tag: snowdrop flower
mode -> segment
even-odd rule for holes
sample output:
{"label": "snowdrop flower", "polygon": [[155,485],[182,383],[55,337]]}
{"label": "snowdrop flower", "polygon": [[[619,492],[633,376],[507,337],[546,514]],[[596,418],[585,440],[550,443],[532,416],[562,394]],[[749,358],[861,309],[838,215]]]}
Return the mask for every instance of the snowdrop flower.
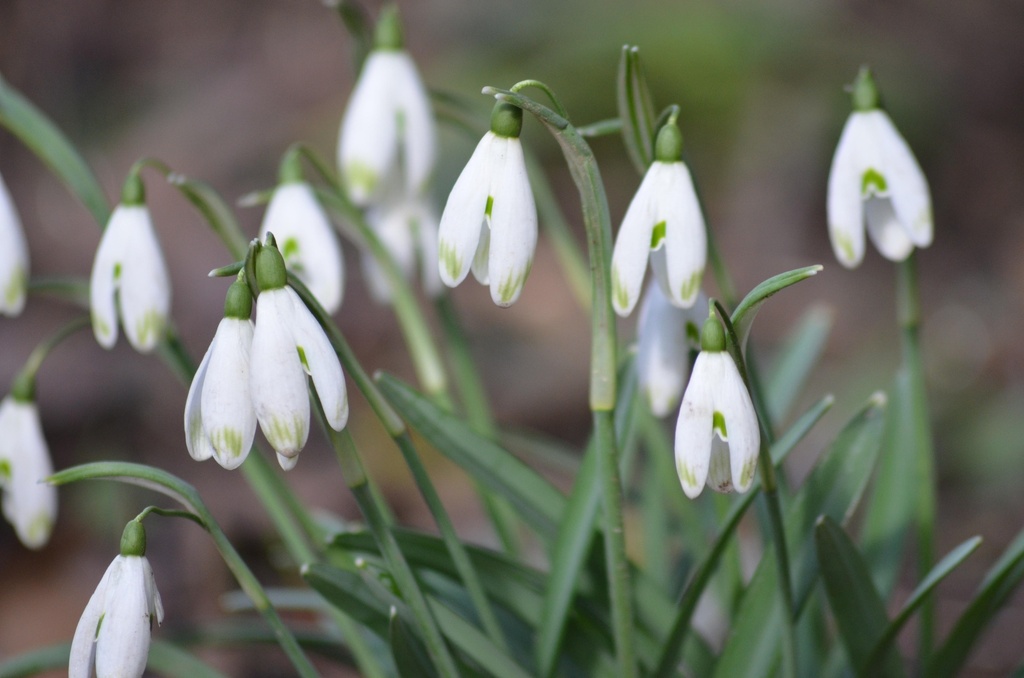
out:
{"label": "snowdrop flower", "polygon": [[522,110],[512,105],[499,102],[492,113],[491,128],[480,141],[452,189],[440,221],[439,234],[439,270],[442,281],[451,288],[461,283],[471,268],[474,276],[481,284],[489,284],[492,300],[499,306],[508,307],[518,298],[531,267],[537,240],[537,213],[526,170],[522,146],[519,137],[522,125]]}
{"label": "snowdrop flower", "polygon": [[270,237],[256,256],[256,274],[260,292],[257,301],[257,316],[252,343],[250,370],[250,389],[256,416],[262,431],[276,452],[281,466],[287,470],[293,467],[308,437],[310,412],[306,375],[310,375],[329,425],[339,432],[347,424],[348,404],[343,372],[337,356],[323,330],[294,290],[286,285],[287,277],[284,260]]}
{"label": "snowdrop flower", "polygon": [[932,207],[927,181],[911,150],[886,113],[880,109],[878,93],[869,70],[862,68],[853,86],[854,111],[846,122],[833,159],[828,184],[827,207],[830,238],[835,255],[844,267],[853,268],[859,265],[864,255],[864,223],[872,241],[882,255],[893,261],[905,260],[915,247],[926,247],[931,244],[933,236]]}
{"label": "snowdrop flower", "polygon": [[0,176],[0,313],[10,316],[17,316],[23,308],[25,302],[27,282],[29,274],[29,260],[27,247],[20,220],[10,195]]}
{"label": "snowdrop flower", "polygon": [[41,482],[53,473],[49,452],[43,435],[37,408],[31,393],[34,384],[16,379],[12,393],[0,401],[0,486],[3,490],[2,508],[5,517],[14,527],[21,542],[28,548],[38,549],[47,544],[57,513],[57,488]]}
{"label": "snowdrop flower", "polygon": [[412,59],[403,48],[403,39],[396,9],[391,8],[383,11],[377,26],[374,48],[365,61],[341,125],[338,150],[339,171],[348,194],[357,205],[364,206],[372,202],[383,180],[393,173],[400,173],[407,193],[420,195],[433,170],[436,152],[436,130],[428,95]]}
{"label": "snowdrop flower", "polygon": [[225,312],[214,337],[195,375],[186,400],[184,421],[187,449],[194,459],[201,461],[213,457],[225,469],[236,469],[246,458],[253,444],[257,421],[250,393],[250,357],[254,331],[251,319],[252,299],[242,273],[230,287],[225,304]]}
{"label": "snowdrop flower", "polygon": [[732,357],[726,350],[725,333],[718,319],[713,316],[705,321],[701,336],[702,351],[698,356],[680,408],[675,435],[675,451],[677,471],[684,491],[690,499],[699,496],[705,483],[718,492],[747,491],[752,484],[757,465],[760,437],[757,417],[749,395]]}
{"label": "snowdrop flower", "polygon": [[126,526],[121,542],[121,552],[107,569],[83,611],[72,641],[69,665],[69,678],[90,678],[95,670],[96,678],[125,678],[142,676],[147,664],[153,620],[163,622],[163,606],[155,584],[152,568],[145,556],[145,533],[141,523],[134,520]]}
{"label": "snowdrop flower", "polygon": [[111,215],[96,254],[90,280],[90,302],[94,334],[102,347],[109,349],[115,345],[118,335],[117,325],[119,315],[129,342],[138,352],[147,353],[153,350],[163,338],[170,308],[171,292],[169,277],[144,199],[144,189],[140,178],[134,172],[126,181],[121,202]]}
{"label": "snowdrop flower", "polygon": [[696,310],[706,308],[707,301],[703,294],[698,296],[698,301],[691,309],[679,309],[668,300],[657,283],[651,282],[640,307],[637,330],[638,340],[636,363],[639,385],[656,417],[665,417],[678,405],[689,375],[689,350],[699,348],[699,329],[703,311]]}
{"label": "snowdrop flower", "polygon": [[340,308],[343,296],[344,275],[342,254],[340,244],[327,216],[315,196],[310,184],[294,179],[284,182],[275,189],[261,226],[260,237],[265,237],[268,232],[274,233],[288,268],[305,284],[327,312],[332,314]]}
{"label": "snowdrop flower", "polygon": [[707,251],[705,225],[690,173],[681,159],[682,136],[673,118],[657,134],[654,159],[627,210],[615,242],[612,258],[612,292],[615,311],[622,317],[631,313],[639,297],[649,257],[662,290],[673,304],[681,308],[689,308],[695,304],[706,261]]}
{"label": "snowdrop flower", "polygon": [[[434,263],[438,257],[438,218],[428,200],[422,197],[410,197],[395,193],[383,201],[381,205],[369,208],[366,213],[367,221],[391,255],[406,279],[411,279],[418,264],[421,269],[423,287],[428,296],[435,297],[440,294],[442,288],[438,270]],[[364,277],[371,297],[379,303],[389,303],[392,297],[391,286],[377,260],[370,251],[364,249],[361,260]]]}

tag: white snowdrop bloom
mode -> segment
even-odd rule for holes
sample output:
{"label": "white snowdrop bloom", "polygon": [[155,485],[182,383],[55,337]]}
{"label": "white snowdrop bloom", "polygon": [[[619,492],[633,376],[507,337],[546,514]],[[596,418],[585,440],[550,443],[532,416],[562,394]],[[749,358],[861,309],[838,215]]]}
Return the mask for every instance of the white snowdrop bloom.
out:
{"label": "white snowdrop bloom", "polygon": [[828,184],[827,206],[829,233],[835,256],[847,268],[855,268],[863,260],[865,221],[869,236],[881,254],[892,261],[903,261],[915,247],[926,247],[932,243],[933,227],[931,200],[926,179],[911,150],[886,113],[878,107],[878,94],[869,71],[862,68],[853,87],[854,111],[846,122],[833,159]]}
{"label": "white snowdrop bloom", "polygon": [[637,328],[638,339],[636,365],[639,385],[653,412],[657,417],[665,417],[677,407],[689,375],[689,350],[699,348],[700,326],[704,318],[702,309],[707,307],[706,297],[700,293],[696,304],[689,309],[679,309],[670,302],[656,282],[651,282],[641,303]]}
{"label": "white snowdrop bloom", "polygon": [[522,110],[508,103],[497,103],[492,115],[491,128],[480,141],[452,189],[441,218],[439,230],[439,271],[442,281],[451,288],[461,283],[471,269],[475,278],[482,284],[489,285],[492,299],[499,306],[507,307],[518,299],[532,264],[537,241],[537,214],[519,135],[522,124]]}
{"label": "white snowdrop bloom", "polygon": [[0,487],[3,491],[2,507],[5,518],[14,527],[21,542],[28,548],[39,549],[48,542],[57,513],[57,489],[43,482],[53,471],[48,448],[44,438],[35,401],[10,394],[0,402]]}
{"label": "white snowdrop bloom", "polygon": [[213,457],[225,469],[236,469],[246,458],[253,444],[257,422],[251,396],[250,379],[250,359],[254,328],[251,319],[251,297],[245,282],[240,278],[230,286],[225,305],[225,315],[219,324],[214,337],[194,377],[186,400],[184,421],[187,449],[193,458],[200,461]]}
{"label": "white snowdrop bloom", "polygon": [[397,12],[392,9],[382,13],[377,28],[374,48],[366,59],[341,124],[338,149],[338,161],[341,177],[349,196],[357,205],[364,206],[372,202],[384,178],[401,167],[401,174],[407,193],[421,194],[433,170],[436,153],[436,137],[435,124],[428,94],[412,59],[404,49]]}
{"label": "white snowdrop bloom", "polygon": [[718,318],[711,317],[705,323],[701,337],[702,350],[696,360],[680,409],[675,435],[675,452],[677,471],[684,491],[690,499],[698,496],[706,483],[718,492],[745,492],[750,488],[757,468],[760,434],[757,417],[749,394],[732,357],[725,349],[725,335]]}
{"label": "white snowdrop bloom", "polygon": [[2,177],[0,177],[0,315],[17,316],[22,311],[25,301],[29,271],[29,255],[19,216]]}
{"label": "white snowdrop bloom", "polygon": [[337,356],[323,330],[295,292],[287,286],[285,265],[279,250],[270,242],[261,248],[256,261],[257,280],[261,291],[257,299],[257,312],[250,364],[250,388],[253,404],[261,430],[277,453],[279,461],[286,470],[294,466],[297,456],[307,441],[309,429],[310,409],[306,375],[311,377],[329,425],[339,432],[347,424],[348,404],[343,372]]}
{"label": "white snowdrop bloom", "polygon": [[631,313],[639,297],[649,258],[662,291],[679,308],[689,308],[695,303],[706,263],[707,247],[705,224],[689,170],[681,160],[682,136],[673,119],[658,132],[654,159],[628,208],[615,241],[612,258],[612,300],[615,311],[622,317]]}
{"label": "white snowdrop bloom", "polygon": [[126,182],[122,201],[112,213],[97,250],[90,279],[90,301],[93,329],[97,340],[105,349],[113,348],[118,338],[118,314],[126,335],[132,346],[141,353],[151,352],[163,339],[170,309],[171,293],[170,282],[163,256],[153,228],[149,211],[145,204],[141,180],[134,173]]}
{"label": "white snowdrop bloom", "polygon": [[344,276],[342,252],[338,238],[328,218],[309,184],[301,181],[291,181],[280,185],[275,189],[261,225],[260,238],[264,238],[268,232],[273,233],[284,257],[286,265],[307,287],[327,312],[332,314],[340,308],[344,290]]}
{"label": "white snowdrop bloom", "polygon": [[150,564],[145,556],[145,537],[142,531],[140,548],[138,535],[143,527],[134,520],[126,528],[121,544],[121,554],[116,557],[106,571],[88,602],[76,629],[71,646],[68,678],[129,678],[142,676],[147,664],[153,619],[162,623],[163,609]]}
{"label": "white snowdrop bloom", "polygon": [[[438,219],[434,209],[426,198],[404,196],[395,194],[380,205],[369,208],[365,214],[368,222],[392,257],[406,279],[411,279],[419,265],[423,288],[428,296],[435,297],[442,291],[441,281],[435,261],[438,257]],[[372,298],[379,303],[390,303],[392,296],[391,286],[378,261],[367,248],[360,254],[364,279]]]}

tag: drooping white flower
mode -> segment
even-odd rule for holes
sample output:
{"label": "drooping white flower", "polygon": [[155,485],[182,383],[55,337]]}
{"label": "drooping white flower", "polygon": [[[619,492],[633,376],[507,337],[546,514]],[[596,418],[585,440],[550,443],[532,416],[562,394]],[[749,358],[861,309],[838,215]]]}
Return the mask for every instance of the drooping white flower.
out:
{"label": "drooping white flower", "polygon": [[699,496],[705,484],[720,492],[745,492],[750,488],[756,471],[760,439],[757,417],[749,394],[732,357],[725,349],[724,331],[716,318],[710,318],[704,325],[701,338],[702,350],[697,358],[681,405],[675,433],[675,452],[677,471],[684,491],[690,499]]}
{"label": "drooping white flower", "polygon": [[847,268],[855,268],[863,260],[865,221],[869,236],[881,254],[892,261],[903,261],[915,247],[926,247],[932,243],[933,229],[931,201],[927,181],[911,150],[886,113],[878,107],[878,94],[869,71],[862,68],[853,87],[854,109],[844,127],[832,163],[828,185],[827,208],[830,239],[837,259]]}
{"label": "drooping white flower", "polygon": [[522,110],[507,103],[498,103],[492,115],[491,128],[480,141],[452,189],[440,221],[439,234],[439,270],[442,281],[450,287],[458,286],[472,268],[474,277],[482,284],[489,285],[492,299],[497,305],[507,307],[518,299],[532,264],[537,240],[537,214],[519,135],[522,124]]}
{"label": "drooping white flower", "polygon": [[404,48],[397,12],[392,9],[383,12],[378,23],[374,48],[366,59],[341,124],[338,149],[339,170],[349,196],[357,205],[364,206],[372,201],[385,177],[399,169],[408,194],[420,195],[433,170],[436,152],[436,131],[429,97],[413,61]]}
{"label": "drooping white flower", "polygon": [[347,422],[348,406],[344,377],[338,357],[321,327],[293,289],[287,286],[284,263],[278,248],[268,243],[258,252],[256,265],[257,277],[261,292],[257,299],[257,312],[250,364],[250,389],[256,416],[262,431],[278,455],[279,462],[286,470],[292,468],[308,437],[310,409],[306,375],[311,377],[329,425],[336,430],[341,431]]}
{"label": "drooping white flower", "polygon": [[654,414],[659,417],[667,416],[678,404],[689,375],[689,350],[699,348],[700,325],[703,320],[703,308],[707,307],[706,298],[699,294],[697,304],[689,309],[679,309],[669,301],[655,281],[648,285],[646,293],[640,307],[637,329],[638,342],[636,364],[639,385]]}
{"label": "drooping white flower", "polygon": [[0,313],[10,316],[17,316],[24,307],[29,271],[29,260],[28,251],[19,216],[2,177],[0,177]]}
{"label": "drooping white flower", "polygon": [[124,198],[111,215],[96,254],[90,279],[90,302],[94,334],[102,347],[109,349],[115,345],[118,335],[118,314],[130,344],[141,353],[151,352],[163,339],[170,309],[171,291],[168,273],[143,195],[141,180],[133,174],[126,183]]}
{"label": "drooping white flower", "polygon": [[0,487],[3,491],[3,512],[6,519],[15,529],[21,542],[28,548],[38,549],[47,544],[57,514],[57,490],[42,481],[53,473],[49,452],[42,431],[37,408],[34,401],[16,397],[12,394],[4,398],[0,404]]}
{"label": "drooping white flower", "polygon": [[[72,641],[69,664],[69,678],[89,678],[95,673],[96,678],[136,678],[142,676],[147,664],[153,619],[162,623],[163,609],[150,564],[145,556],[145,541],[143,532],[141,552],[132,549],[133,544],[126,545],[126,538],[122,538],[121,554],[116,557],[107,569],[83,611]],[[124,532],[136,524],[141,531],[141,524],[132,521]]]}
{"label": "drooping white flower", "polygon": [[[427,199],[396,194],[383,201],[381,205],[369,208],[365,214],[368,222],[392,257],[406,279],[412,278],[418,265],[420,267],[423,288],[428,296],[436,297],[442,288],[437,268],[434,264],[438,256],[438,219],[435,211]],[[379,303],[389,303],[392,297],[391,286],[378,261],[367,248],[360,254],[364,278],[372,298]]]}
{"label": "drooping white flower", "polygon": [[254,328],[251,319],[251,297],[245,282],[240,278],[230,287],[225,305],[225,316],[220,322],[214,337],[194,377],[186,400],[184,421],[187,448],[191,456],[199,462],[212,457],[225,469],[236,469],[246,458],[253,444],[257,421],[251,397],[250,376],[250,359]]}
{"label": "drooping white flower", "polygon": [[706,261],[707,251],[705,224],[689,170],[681,160],[682,137],[673,120],[658,132],[654,161],[649,168],[628,208],[615,241],[612,258],[612,300],[615,311],[622,317],[631,313],[639,297],[649,258],[662,291],[679,308],[690,308],[696,300]]}
{"label": "drooping white flower", "polygon": [[334,313],[341,305],[344,288],[343,258],[338,238],[328,219],[309,184],[301,181],[291,181],[279,185],[274,192],[261,225],[260,234],[261,239],[269,232],[274,234],[285,260],[287,267],[299,277],[328,313]]}

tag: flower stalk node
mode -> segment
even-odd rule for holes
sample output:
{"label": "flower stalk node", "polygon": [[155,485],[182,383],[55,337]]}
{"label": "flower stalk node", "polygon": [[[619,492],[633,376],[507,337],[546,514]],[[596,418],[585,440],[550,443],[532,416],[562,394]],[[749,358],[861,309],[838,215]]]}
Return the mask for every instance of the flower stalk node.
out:
{"label": "flower stalk node", "polygon": [[142,524],[139,520],[132,520],[125,526],[120,543],[120,552],[122,556],[144,556],[146,551],[146,535],[145,530]]}

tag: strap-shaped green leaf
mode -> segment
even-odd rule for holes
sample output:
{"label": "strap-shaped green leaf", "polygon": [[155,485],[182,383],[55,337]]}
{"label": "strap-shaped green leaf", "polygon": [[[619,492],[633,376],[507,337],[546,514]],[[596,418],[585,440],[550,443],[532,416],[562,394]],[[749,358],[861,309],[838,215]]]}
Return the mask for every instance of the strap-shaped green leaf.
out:
{"label": "strap-shaped green leaf", "polygon": [[772,421],[777,425],[785,419],[792,405],[799,395],[811,371],[818,362],[827,340],[832,326],[833,314],[829,309],[821,307],[813,307],[804,314],[796,328],[789,336],[765,382],[765,399]]}
{"label": "strap-shaped green leaf", "polygon": [[625,45],[622,49],[617,80],[617,99],[618,111],[622,124],[622,135],[628,155],[640,174],[644,174],[653,160],[653,152],[655,116],[653,103],[639,56],[639,49],[634,46]]}
{"label": "strap-shaped green leaf", "polygon": [[772,277],[764,281],[751,290],[737,306],[731,315],[731,319],[735,329],[737,338],[741,346],[745,346],[754,319],[761,306],[767,299],[783,289],[811,277],[824,268],[820,265],[814,265],[785,272]]}
{"label": "strap-shaped green leaf", "polygon": [[395,609],[392,609],[389,626],[389,637],[392,654],[400,678],[436,678],[436,674],[422,645],[408,626],[402,619]]}

